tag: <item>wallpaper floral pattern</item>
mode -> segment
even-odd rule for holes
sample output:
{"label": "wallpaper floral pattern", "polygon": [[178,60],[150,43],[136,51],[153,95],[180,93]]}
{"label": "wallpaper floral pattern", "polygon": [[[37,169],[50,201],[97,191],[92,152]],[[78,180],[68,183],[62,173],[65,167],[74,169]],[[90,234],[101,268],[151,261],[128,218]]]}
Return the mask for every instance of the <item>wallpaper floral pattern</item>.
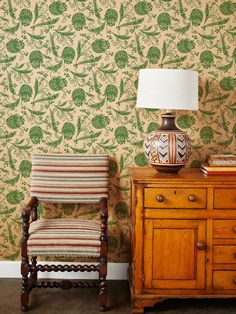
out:
{"label": "wallpaper floral pattern", "polygon": [[[149,67],[178,68],[194,69],[199,72],[200,82],[199,89],[200,109],[196,112],[177,112],[177,122],[180,128],[185,129],[193,141],[193,152],[189,165],[196,166],[204,159],[209,152],[235,152],[236,116],[235,88],[236,84],[235,70],[236,60],[236,5],[234,1],[210,0],[146,0],[142,1],[128,0],[47,0],[2,0],[0,4],[0,167],[1,174],[0,219],[0,259],[19,259],[19,250],[21,223],[20,218],[21,208],[29,197],[28,191],[30,182],[31,163],[30,158],[32,152],[107,153],[111,156],[110,186],[109,251],[110,261],[128,261],[129,249],[129,187],[128,166],[147,166],[142,147],[143,140],[147,133],[155,129],[160,123],[160,112],[135,108],[138,69]],[[45,215],[70,217],[71,216],[92,218],[99,213],[96,207],[88,209],[64,205],[60,209],[44,207]]]}

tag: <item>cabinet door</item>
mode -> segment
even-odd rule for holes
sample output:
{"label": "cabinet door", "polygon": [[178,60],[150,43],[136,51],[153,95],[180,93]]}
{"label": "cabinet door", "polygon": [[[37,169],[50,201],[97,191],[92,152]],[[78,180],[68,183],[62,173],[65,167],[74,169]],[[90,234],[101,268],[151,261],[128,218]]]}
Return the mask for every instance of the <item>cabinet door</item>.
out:
{"label": "cabinet door", "polygon": [[188,220],[146,219],[144,225],[145,234],[144,237],[144,288],[171,289],[201,289],[205,288],[205,263],[206,247],[205,243],[206,237],[206,224],[205,220]]}

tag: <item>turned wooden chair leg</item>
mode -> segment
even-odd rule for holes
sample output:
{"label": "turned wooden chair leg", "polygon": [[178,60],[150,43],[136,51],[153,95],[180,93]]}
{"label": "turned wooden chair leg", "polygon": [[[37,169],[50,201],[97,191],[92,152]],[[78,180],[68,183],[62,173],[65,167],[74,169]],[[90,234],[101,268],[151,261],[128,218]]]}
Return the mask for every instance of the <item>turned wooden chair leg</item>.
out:
{"label": "turned wooden chair leg", "polygon": [[99,310],[103,312],[107,310],[107,285],[106,281],[107,267],[107,261],[105,258],[101,258],[100,261],[99,280]]}
{"label": "turned wooden chair leg", "polygon": [[[37,271],[33,270],[31,270],[30,273],[30,285],[33,289],[35,283],[37,282]],[[32,256],[31,259],[31,263],[33,269],[37,264],[37,256]]]}
{"label": "turned wooden chair leg", "polygon": [[21,270],[22,277],[21,294],[21,311],[23,312],[28,310],[29,300],[29,287],[28,276],[29,270],[28,272],[29,266],[29,261],[28,257],[22,257]]}
{"label": "turned wooden chair leg", "polygon": [[99,270],[99,307],[100,311],[106,311],[107,307],[107,288],[106,284],[107,266],[107,254],[108,250],[107,237],[107,220],[108,216],[107,199],[105,198],[101,198],[100,203],[101,209],[101,213],[100,217],[101,221],[101,238],[100,236],[101,244],[100,267]]}
{"label": "turned wooden chair leg", "polygon": [[28,277],[28,275],[30,271],[29,260],[27,250],[27,243],[29,236],[28,229],[29,231],[29,211],[27,207],[23,210],[22,214],[23,226],[22,224],[23,234],[21,244],[21,254],[22,258],[21,267],[22,282],[21,289],[21,311],[28,311],[29,301],[30,285]]}

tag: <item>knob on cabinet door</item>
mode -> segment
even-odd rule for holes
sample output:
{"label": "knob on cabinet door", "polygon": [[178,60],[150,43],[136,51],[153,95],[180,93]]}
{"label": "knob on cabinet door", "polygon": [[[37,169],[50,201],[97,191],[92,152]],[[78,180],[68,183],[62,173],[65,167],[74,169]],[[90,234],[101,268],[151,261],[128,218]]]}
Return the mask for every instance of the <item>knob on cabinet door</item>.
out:
{"label": "knob on cabinet door", "polygon": [[200,250],[205,250],[207,246],[206,243],[205,243],[202,241],[198,241],[197,244],[197,248]]}
{"label": "knob on cabinet door", "polygon": [[233,282],[236,286],[236,277],[233,278]]}

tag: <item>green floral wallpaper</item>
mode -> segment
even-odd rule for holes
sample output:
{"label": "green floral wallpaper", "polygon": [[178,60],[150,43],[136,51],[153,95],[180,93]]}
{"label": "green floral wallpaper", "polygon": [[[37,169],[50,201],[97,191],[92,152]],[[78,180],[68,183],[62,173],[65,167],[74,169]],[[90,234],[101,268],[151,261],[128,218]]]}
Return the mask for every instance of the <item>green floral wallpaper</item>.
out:
{"label": "green floral wallpaper", "polygon": [[[235,1],[209,0],[146,0],[142,1],[128,0],[54,0],[1,0],[0,5],[0,184],[1,188],[0,217],[0,259],[18,259],[21,227],[20,215],[23,204],[28,200],[31,168],[30,156],[32,152],[107,153],[111,156],[109,239],[109,255],[111,261],[128,261],[129,251],[129,186],[128,167],[146,165],[142,147],[144,136],[160,124],[160,112],[151,110],[135,109],[138,70],[147,67],[180,68],[196,69],[199,73],[200,79],[199,93],[200,109],[196,112],[177,112],[177,122],[180,128],[185,129],[193,141],[193,153],[188,166],[197,166],[209,152],[235,152],[236,120],[236,103],[235,99],[236,79],[235,75],[236,55],[236,5]],[[71,207],[71,205],[58,208],[45,206],[43,215],[61,217],[87,217],[92,218],[98,214],[98,208]]]}

